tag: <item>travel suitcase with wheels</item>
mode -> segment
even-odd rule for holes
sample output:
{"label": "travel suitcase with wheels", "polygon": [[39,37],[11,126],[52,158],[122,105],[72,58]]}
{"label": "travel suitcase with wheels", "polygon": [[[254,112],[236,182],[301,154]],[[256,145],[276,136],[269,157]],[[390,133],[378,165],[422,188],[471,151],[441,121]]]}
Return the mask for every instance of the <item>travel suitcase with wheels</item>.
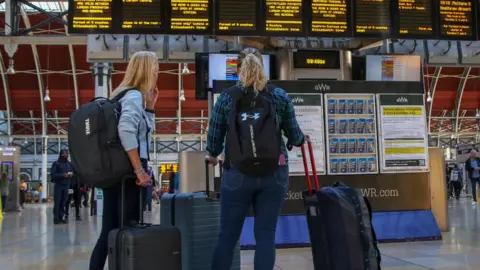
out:
{"label": "travel suitcase with wheels", "polygon": [[308,146],[313,175],[315,182],[315,189],[313,189],[310,179],[310,173],[307,164],[305,146],[301,147],[308,189],[303,192],[304,205],[305,205],[314,266],[315,270],[379,270],[381,258],[377,247],[376,238],[371,221],[371,209],[369,203],[365,200],[360,191],[346,186],[340,182],[333,187],[320,188],[318,180],[312,146],[310,139],[307,135],[305,140]]}
{"label": "travel suitcase with wheels", "polygon": [[[161,224],[172,225],[180,229],[182,237],[182,270],[211,270],[212,260],[220,229],[220,207],[219,194],[215,192],[211,192],[209,181],[206,181],[206,190],[204,191],[189,193],[184,193],[164,194],[161,199]],[[231,270],[240,270],[240,248],[238,242],[234,252]],[[209,174],[208,162],[205,160],[206,172],[206,180],[210,179]]]}
{"label": "travel suitcase with wheels", "polygon": [[168,225],[154,225],[143,223],[143,189],[140,189],[140,215],[138,225],[123,227],[124,221],[125,181],[129,180],[134,181],[126,178],[122,180],[121,203],[121,217],[120,219],[121,229],[112,230],[109,234],[108,245],[108,270],[151,270],[160,264],[162,270],[181,270],[181,240],[180,231],[176,228]]}

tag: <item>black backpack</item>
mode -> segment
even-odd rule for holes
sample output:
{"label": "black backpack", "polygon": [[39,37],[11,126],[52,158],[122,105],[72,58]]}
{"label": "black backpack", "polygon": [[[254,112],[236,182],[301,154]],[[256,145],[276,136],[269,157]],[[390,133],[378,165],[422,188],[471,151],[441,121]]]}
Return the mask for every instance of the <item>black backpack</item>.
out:
{"label": "black backpack", "polygon": [[234,99],[228,119],[228,125],[226,149],[226,153],[227,167],[232,165],[242,173],[251,177],[263,176],[275,170],[278,166],[281,151],[280,147],[282,138],[277,118],[272,90],[275,86],[267,85],[266,89],[255,96],[254,92],[250,90],[246,93],[237,86],[231,87],[225,91]]}
{"label": "black backpack", "polygon": [[137,89],[128,89],[118,94],[114,99],[98,98],[89,103],[82,106],[70,115],[68,131],[68,142],[72,165],[74,170],[85,184],[93,186],[97,188],[108,188],[120,182],[125,175],[132,174],[134,170],[130,162],[129,158],[122,145],[118,133],[118,127],[121,111],[120,99],[129,91]]}

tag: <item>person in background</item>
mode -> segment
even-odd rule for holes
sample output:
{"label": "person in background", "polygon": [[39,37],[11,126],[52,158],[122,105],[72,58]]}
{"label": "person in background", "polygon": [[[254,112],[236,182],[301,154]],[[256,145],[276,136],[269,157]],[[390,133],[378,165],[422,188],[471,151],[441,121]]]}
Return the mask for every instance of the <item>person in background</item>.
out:
{"label": "person in background", "polygon": [[[158,97],[157,81],[159,68],[158,57],[154,52],[138,51],[130,59],[124,77],[118,88],[112,93],[111,98],[115,98],[119,94],[129,89],[137,89],[129,91],[120,99],[121,111],[118,127],[118,132],[121,143],[130,160],[137,180],[124,181],[125,195],[124,221],[128,224],[132,221],[139,221],[141,207],[139,199],[142,189],[151,183],[151,179],[148,173],[148,160],[149,154],[148,147],[151,142],[152,133],[155,126],[155,107]],[[103,205],[102,228],[98,239],[90,259],[89,270],[103,270],[108,253],[108,236],[110,231],[120,227],[120,219],[119,215],[121,198],[122,179],[118,179],[118,184],[108,188],[103,189]]]}
{"label": "person in background", "polygon": [[2,211],[4,214],[6,207],[7,201],[9,194],[9,181],[7,173],[2,173],[0,177],[0,190],[2,206]]}
{"label": "person in background", "polygon": [[465,162],[465,168],[471,181],[472,191],[472,196],[473,198],[472,205],[476,205],[477,201],[477,183],[479,183],[480,177],[480,160],[477,156],[477,151],[472,149],[470,158]]}
{"label": "person in background", "polygon": [[168,193],[172,194],[176,191],[178,187],[177,186],[178,179],[176,178],[176,174],[175,172],[171,172],[169,176],[169,186]]}
{"label": "person in background", "polygon": [[71,179],[70,184],[69,194],[68,197],[65,207],[65,219],[68,220],[69,212],[69,211],[71,207],[72,199],[73,201],[73,205],[75,209],[75,216],[77,221],[81,221],[80,212],[79,207],[80,209],[80,199],[81,201],[80,192],[80,186],[78,177],[74,174]]}
{"label": "person in background", "polygon": [[73,169],[71,164],[68,160],[68,150],[61,150],[58,160],[53,163],[50,170],[52,182],[54,183],[54,224],[64,224],[69,222],[65,218],[65,209],[68,197],[69,189],[71,180],[73,176]]}
{"label": "person in background", "polygon": [[39,202],[44,188],[42,183],[40,183],[37,189],[37,190],[34,191],[34,197],[39,199],[36,199],[33,201],[38,202]]}
{"label": "person in background", "polygon": [[[245,175],[229,163],[228,147],[225,150],[226,158],[220,189],[221,221],[221,227],[212,263],[212,270],[225,270],[231,268],[234,249],[240,237],[245,219],[252,205],[254,210],[254,233],[256,242],[254,264],[254,270],[273,270],[275,266],[275,236],[278,217],[288,189],[289,171],[287,163],[287,147],[282,140],[279,146],[280,154],[278,158],[279,166],[265,176],[259,177],[253,177]],[[279,88],[266,89],[267,82],[261,53],[257,50],[252,48],[245,48],[237,57],[237,67],[240,80],[235,91],[241,91],[246,95],[260,95],[261,90],[270,92],[265,97],[275,106],[279,126],[288,139],[288,145],[301,146],[304,141],[304,136],[297,122],[293,105],[286,92]],[[234,111],[235,101],[230,92],[222,92],[218,98],[211,116],[209,123],[207,142],[208,161],[215,166],[218,162],[217,158],[224,150],[225,136],[236,136],[227,134],[229,114]]]}
{"label": "person in background", "polygon": [[25,183],[25,179],[23,175],[20,179],[20,183],[19,187],[20,191],[20,206],[23,210],[24,208],[25,199],[26,195],[27,189],[27,184]]}
{"label": "person in background", "polygon": [[456,199],[459,200],[461,191],[462,190],[463,176],[463,175],[457,165],[456,163],[453,168],[450,171],[450,182],[453,188],[453,192]]}
{"label": "person in background", "polygon": [[149,174],[152,180],[151,184],[146,186],[145,191],[145,199],[144,204],[145,204],[144,208],[147,212],[151,212],[152,210],[152,202],[153,190],[155,183],[155,182],[152,169],[151,170],[151,166],[149,169]]}

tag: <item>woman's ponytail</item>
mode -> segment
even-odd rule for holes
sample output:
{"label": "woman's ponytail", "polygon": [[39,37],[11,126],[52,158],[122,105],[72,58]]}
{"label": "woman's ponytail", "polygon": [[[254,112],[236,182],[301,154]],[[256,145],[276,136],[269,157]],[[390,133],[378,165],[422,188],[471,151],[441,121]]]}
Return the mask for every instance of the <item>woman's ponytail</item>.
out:
{"label": "woman's ponytail", "polygon": [[240,53],[238,57],[239,73],[239,78],[244,87],[252,87],[258,91],[262,91],[265,87],[267,83],[267,79],[264,71],[263,60],[261,54],[255,49],[251,48],[247,48]]}

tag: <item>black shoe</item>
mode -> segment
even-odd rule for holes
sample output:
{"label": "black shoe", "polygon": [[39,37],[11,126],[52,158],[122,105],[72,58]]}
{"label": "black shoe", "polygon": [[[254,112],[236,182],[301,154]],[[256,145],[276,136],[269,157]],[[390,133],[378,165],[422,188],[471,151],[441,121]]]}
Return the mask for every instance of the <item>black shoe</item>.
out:
{"label": "black shoe", "polygon": [[56,220],[55,219],[53,223],[56,225],[63,224],[62,222],[61,224],[61,221]]}
{"label": "black shoe", "polygon": [[62,220],[59,222],[62,224],[68,224],[68,220],[66,219]]}
{"label": "black shoe", "polygon": [[76,216],[76,221],[81,221],[81,217],[80,216]]}

